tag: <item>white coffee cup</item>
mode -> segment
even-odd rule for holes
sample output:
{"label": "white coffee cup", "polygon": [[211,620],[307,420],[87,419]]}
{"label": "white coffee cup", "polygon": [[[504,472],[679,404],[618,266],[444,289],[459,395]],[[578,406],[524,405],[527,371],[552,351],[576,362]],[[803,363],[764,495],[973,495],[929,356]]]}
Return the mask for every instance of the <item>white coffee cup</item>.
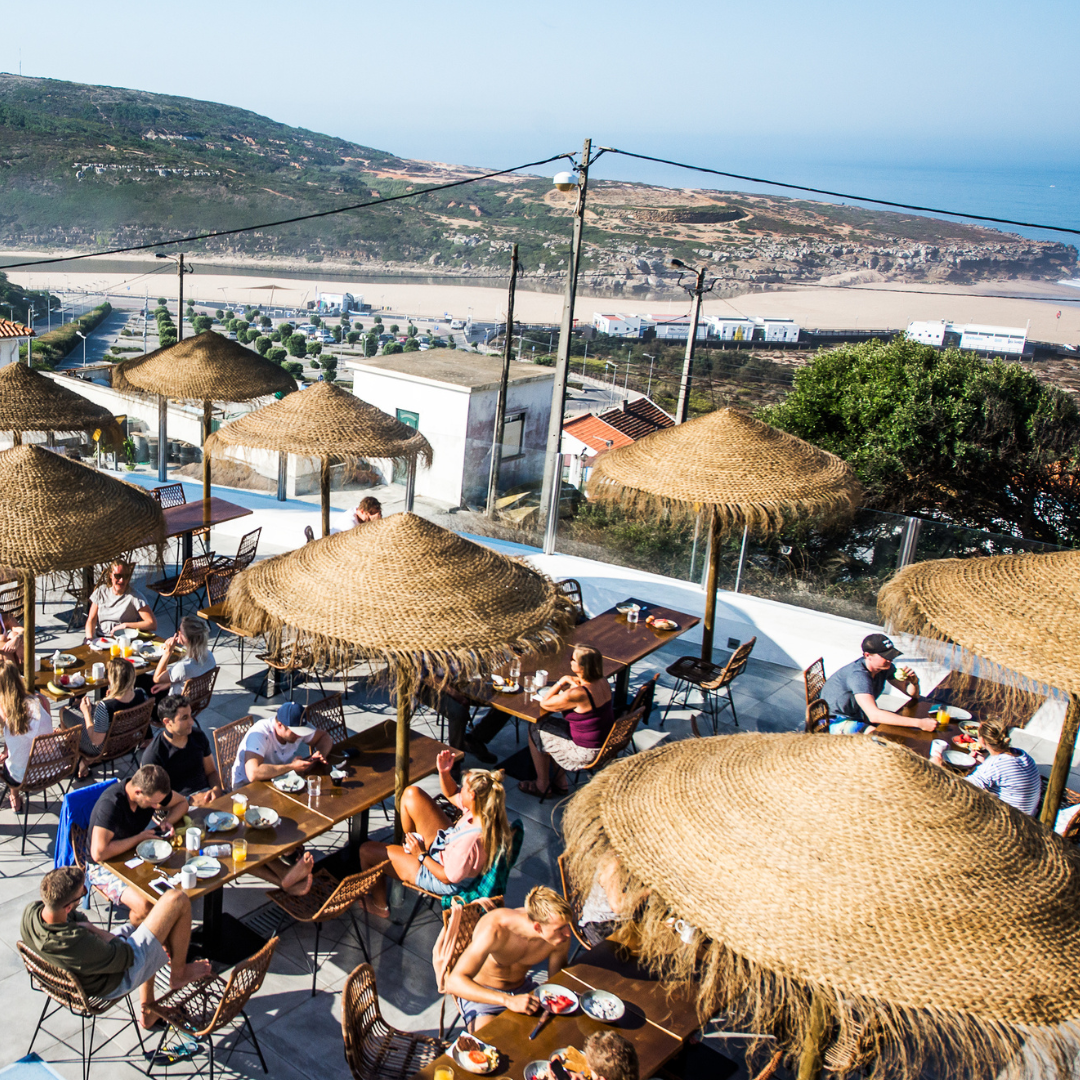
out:
{"label": "white coffee cup", "polygon": [[92,667],[91,672],[93,680],[98,681],[104,680],[106,671],[104,662],[95,662]]}
{"label": "white coffee cup", "polygon": [[942,754],[947,750],[949,745],[946,740],[938,739],[932,740],[930,751],[931,756]]}
{"label": "white coffee cup", "polygon": [[184,869],[180,870],[180,882],[181,888],[186,890],[193,889],[197,886],[197,874],[195,869]]}

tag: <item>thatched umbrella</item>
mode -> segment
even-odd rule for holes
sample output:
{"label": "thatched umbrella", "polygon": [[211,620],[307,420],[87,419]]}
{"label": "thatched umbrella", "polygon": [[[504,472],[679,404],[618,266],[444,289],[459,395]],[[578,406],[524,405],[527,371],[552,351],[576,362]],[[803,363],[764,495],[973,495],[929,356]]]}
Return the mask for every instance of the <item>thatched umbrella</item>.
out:
{"label": "thatched umbrella", "polygon": [[1031,689],[1023,681],[1032,680],[1068,693],[1068,705],[1040,819],[1052,829],[1071,764],[1080,720],[1080,551],[924,561],[901,569],[878,593],[878,611],[892,630],[922,637],[931,652],[970,671],[978,664],[996,669],[993,674],[1006,689]]}
{"label": "thatched umbrella", "polygon": [[745,535],[770,533],[799,518],[836,518],[854,511],[862,492],[850,467],[840,458],[728,407],[673,427],[661,429],[628,446],[607,451],[598,458],[588,485],[589,498],[618,503],[648,515],[667,512],[675,516],[696,516],[703,508],[708,510],[711,555],[706,586],[706,604],[701,656],[711,662],[720,540],[728,532],[742,528]]}
{"label": "thatched umbrella", "polygon": [[432,449],[426,438],[417,431],[334,384],[324,381],[247,414],[225,425],[210,437],[204,448],[204,454],[212,454],[228,446],[244,446],[321,458],[322,533],[329,536],[329,460],[331,456],[349,459],[369,458],[392,459],[412,467],[420,457],[429,468],[432,460]]}
{"label": "thatched umbrella", "polygon": [[34,677],[34,587],[36,574],[81,569],[134,549],[155,547],[159,556],[164,542],[164,521],[160,506],[146,491],[38,446],[26,444],[0,453],[0,488],[3,492],[3,513],[0,517],[0,567],[13,569],[24,582],[25,671],[30,688]]}
{"label": "thatched umbrella", "polygon": [[1080,862],[1031,818],[901,747],[871,737],[838,739],[809,735],[744,734],[678,742],[613,763],[573,797],[563,818],[572,880],[587,888],[601,868],[613,867],[645,961],[668,982],[695,993],[702,1022],[719,1009],[744,1030],[774,1034],[784,1052],[801,1056],[800,1080],[819,1076],[823,1048],[837,1031],[842,1041],[861,1041],[875,1078],[917,1076],[928,1058],[985,1076],[1028,1042],[1058,1058],[1065,1048],[1053,1028],[1080,1016]]}
{"label": "thatched umbrella", "polygon": [[[213,331],[206,331],[194,337],[116,365],[112,372],[112,387],[123,392],[140,392],[158,395],[162,403],[167,399],[203,404],[203,448],[211,432],[212,403],[248,401],[278,393],[289,393],[297,389],[294,379],[280,367],[251,350]],[[210,498],[210,457],[203,449],[203,497],[207,506]],[[159,438],[165,437],[163,420],[159,428]]]}
{"label": "thatched umbrella", "polygon": [[504,664],[519,650],[536,651],[557,648],[572,625],[572,615],[551,580],[526,564],[497,553],[410,513],[398,514],[309,543],[292,552],[255,563],[234,578],[226,599],[228,621],[253,633],[267,636],[272,649],[280,648],[283,634],[298,633],[310,642],[316,660],[344,668],[358,655],[386,661],[398,703],[396,794],[398,804],[408,780],[408,734],[414,694],[422,677],[467,678]]}
{"label": "thatched umbrella", "polygon": [[118,444],[122,438],[120,427],[115,418],[109,411],[38,371],[17,363],[11,363],[0,369],[0,431],[12,432],[14,445],[20,445],[24,434],[31,432],[66,432],[102,430],[107,442]]}

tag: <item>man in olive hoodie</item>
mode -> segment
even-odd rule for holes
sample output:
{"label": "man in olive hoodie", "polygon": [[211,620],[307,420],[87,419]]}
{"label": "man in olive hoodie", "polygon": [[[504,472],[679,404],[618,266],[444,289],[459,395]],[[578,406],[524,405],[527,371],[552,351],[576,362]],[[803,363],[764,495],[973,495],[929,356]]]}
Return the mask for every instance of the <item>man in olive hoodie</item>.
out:
{"label": "man in olive hoodie", "polygon": [[148,1010],[154,1003],[154,975],[169,962],[171,990],[212,974],[208,961],[186,961],[191,929],[191,904],[182,889],[172,889],[165,893],[137,929],[127,925],[116,936],[95,926],[75,908],[86,893],[83,871],[72,866],[52,870],[43,877],[40,887],[41,901],[29,904],[23,912],[20,935],[25,944],[47,961],[75,975],[88,996],[118,1000],[139,987],[143,1027],[151,1027],[154,1021]]}

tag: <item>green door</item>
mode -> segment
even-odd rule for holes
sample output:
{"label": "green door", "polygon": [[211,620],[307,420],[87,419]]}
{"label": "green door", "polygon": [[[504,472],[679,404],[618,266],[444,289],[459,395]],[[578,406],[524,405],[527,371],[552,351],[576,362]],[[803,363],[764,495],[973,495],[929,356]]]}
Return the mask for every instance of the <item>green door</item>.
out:
{"label": "green door", "polygon": [[[414,429],[418,429],[419,420],[418,413],[406,410],[396,409],[396,418],[401,422]],[[397,484],[404,484],[406,479],[406,467],[402,464],[395,461],[392,477],[392,483]]]}

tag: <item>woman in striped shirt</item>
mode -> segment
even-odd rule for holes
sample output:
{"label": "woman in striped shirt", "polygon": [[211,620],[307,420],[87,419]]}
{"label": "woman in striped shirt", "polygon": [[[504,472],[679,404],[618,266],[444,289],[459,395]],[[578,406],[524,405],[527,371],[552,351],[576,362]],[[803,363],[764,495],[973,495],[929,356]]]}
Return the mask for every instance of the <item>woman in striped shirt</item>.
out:
{"label": "woman in striped shirt", "polygon": [[[987,755],[965,780],[994,795],[1004,802],[1029,815],[1036,814],[1041,797],[1041,777],[1037,764],[1025,751],[1011,747],[1007,727],[999,721],[984,721],[978,726],[979,749]],[[935,764],[942,765],[942,754],[936,752],[931,759]]]}

